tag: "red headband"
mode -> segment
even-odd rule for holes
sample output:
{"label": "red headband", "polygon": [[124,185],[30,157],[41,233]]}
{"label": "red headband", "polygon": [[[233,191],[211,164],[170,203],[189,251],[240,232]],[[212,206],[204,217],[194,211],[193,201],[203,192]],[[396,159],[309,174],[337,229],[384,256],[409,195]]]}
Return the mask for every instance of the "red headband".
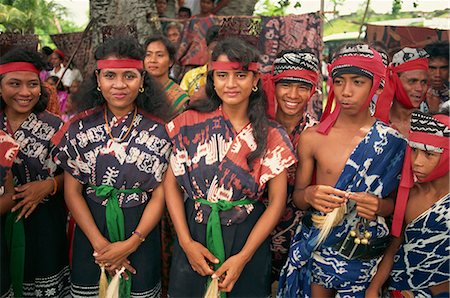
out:
{"label": "red headband", "polygon": [[236,70],[253,71],[257,72],[259,68],[258,63],[252,62],[248,63],[247,69],[244,69],[241,63],[239,62],[226,62],[214,61],[216,62],[211,62],[210,65],[211,66],[210,70]]}
{"label": "red headband", "polygon": [[[400,183],[397,196],[391,231],[392,235],[398,237],[401,233],[407,202],[409,195],[410,188],[412,188],[414,184],[414,178],[412,170],[411,157],[411,147],[407,145],[403,166]],[[429,182],[439,178],[446,174],[449,170],[449,138],[430,134],[422,132],[418,132],[410,131],[409,138],[410,141],[426,144],[444,149],[444,151],[441,155],[439,162],[429,175],[420,181],[418,182]],[[434,118],[448,126],[450,126],[449,116],[439,115],[434,116]]]}
{"label": "red headband", "polygon": [[142,60],[128,59],[109,59],[107,60],[98,60],[97,63],[97,69],[105,69],[124,68],[131,68],[142,69],[144,68]]}
{"label": "red headband", "polygon": [[318,128],[318,132],[324,134],[328,134],[329,131],[334,124],[340,112],[340,108],[339,104],[336,105],[334,110],[331,114],[331,109],[335,99],[331,75],[331,70],[337,66],[346,65],[353,66],[370,71],[373,75],[373,84],[365,104],[361,109],[362,110],[366,109],[369,105],[371,100],[375,94],[380,85],[381,80],[385,78],[386,68],[379,53],[372,49],[374,56],[373,58],[361,56],[343,56],[336,59],[333,62],[329,67],[329,74],[330,74],[328,83],[330,86],[327,103]]}
{"label": "red headband", "polygon": [[277,104],[275,97],[275,83],[284,78],[300,78],[304,79],[312,84],[311,92],[308,100],[311,98],[315,91],[317,83],[318,77],[318,73],[308,70],[287,70],[277,74],[278,75],[273,75],[273,67],[272,69],[272,73],[266,74],[262,76],[263,83],[263,87],[266,94],[267,100],[267,114],[270,118],[275,119],[276,109]]}
{"label": "red headband", "polygon": [[424,70],[428,71],[428,58],[420,58],[413,60],[409,61],[394,67],[391,63],[388,69],[386,83],[383,91],[379,97],[377,101],[375,113],[375,117],[386,123],[389,123],[389,117],[390,111],[394,97],[404,106],[409,109],[415,108],[412,105],[408,95],[405,91],[403,85],[398,77],[398,73],[414,70]]}
{"label": "red headband", "polygon": [[10,72],[19,71],[29,71],[35,73],[39,75],[39,71],[32,63],[26,62],[12,62],[8,63],[2,64],[0,66],[0,75]]}

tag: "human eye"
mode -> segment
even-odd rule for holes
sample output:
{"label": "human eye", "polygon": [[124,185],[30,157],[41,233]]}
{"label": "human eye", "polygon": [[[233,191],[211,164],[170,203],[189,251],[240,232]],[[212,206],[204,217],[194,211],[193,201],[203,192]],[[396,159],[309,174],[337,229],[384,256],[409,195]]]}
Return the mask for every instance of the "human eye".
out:
{"label": "human eye", "polygon": [[217,77],[221,78],[225,78],[226,77],[226,73],[224,72],[217,72],[215,73]]}
{"label": "human eye", "polygon": [[103,77],[107,79],[113,79],[115,77],[115,73],[110,71],[106,71],[103,73]]}
{"label": "human eye", "polygon": [[344,81],[340,78],[337,78],[333,79],[333,84],[336,85],[341,85],[343,82]]}
{"label": "human eye", "polygon": [[236,75],[237,78],[241,78],[242,79],[247,77],[247,72],[237,72]]}
{"label": "human eye", "polygon": [[15,81],[15,80],[13,81],[9,81],[8,84],[10,87],[18,87],[20,86],[20,82],[19,81]]}
{"label": "human eye", "polygon": [[127,72],[124,74],[124,78],[128,80],[131,80],[137,78],[137,74],[136,74],[132,72]]}
{"label": "human eye", "polygon": [[40,87],[39,86],[39,82],[37,81],[33,81],[29,83],[29,87],[34,88]]}

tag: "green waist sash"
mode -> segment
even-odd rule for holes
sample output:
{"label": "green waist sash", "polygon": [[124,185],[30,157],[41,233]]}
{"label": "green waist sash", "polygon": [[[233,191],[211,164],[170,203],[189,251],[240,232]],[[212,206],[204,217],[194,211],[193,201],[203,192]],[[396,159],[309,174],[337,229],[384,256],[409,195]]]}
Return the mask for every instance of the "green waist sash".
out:
{"label": "green waist sash", "polygon": [[6,241],[10,256],[10,273],[12,286],[14,294],[14,297],[22,297],[25,260],[25,237],[24,222],[23,218],[16,222],[17,218],[21,211],[20,209],[13,212],[15,213],[9,212],[6,214],[5,227],[5,233]]}
{"label": "green waist sash", "polygon": [[[231,201],[219,200],[215,203],[209,201],[205,199],[200,199],[194,200],[211,207],[211,213],[210,213],[206,228],[206,237],[207,247],[210,252],[219,260],[219,264],[213,264],[215,271],[224,263],[225,259],[225,251],[222,233],[222,229],[219,212],[229,210],[236,206],[243,205],[251,204],[255,203],[255,200],[246,198],[236,201]],[[226,297],[225,293],[220,292],[220,297]],[[210,278],[208,283],[209,285]]]}
{"label": "green waist sash", "polygon": [[210,252],[219,260],[219,264],[214,264],[215,271],[222,265],[225,260],[225,252],[222,233],[222,229],[221,225],[219,212],[229,210],[236,206],[243,205],[251,204],[255,203],[255,200],[245,198],[237,201],[230,201],[220,200],[219,199],[217,203],[213,203],[205,199],[201,199],[195,200],[203,204],[207,205],[211,207],[211,212],[207,224],[206,238],[207,242],[207,247]]}
{"label": "green waist sash", "polygon": [[[96,196],[108,199],[106,207],[106,221],[108,232],[109,238],[111,242],[124,241],[125,239],[125,232],[124,217],[122,209],[119,205],[118,198],[121,193],[129,194],[136,193],[140,193],[144,191],[137,189],[118,189],[108,185],[102,185],[98,186],[92,185],[88,185],[96,191]],[[130,297],[131,291],[131,276],[130,272],[127,272],[129,277],[128,280],[121,278],[120,283],[119,297]]]}

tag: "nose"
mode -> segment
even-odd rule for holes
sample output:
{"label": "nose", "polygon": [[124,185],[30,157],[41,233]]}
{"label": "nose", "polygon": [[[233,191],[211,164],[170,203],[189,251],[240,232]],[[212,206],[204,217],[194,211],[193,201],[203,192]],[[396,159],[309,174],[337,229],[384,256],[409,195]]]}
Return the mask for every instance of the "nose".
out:
{"label": "nose", "polygon": [[352,95],[352,88],[350,83],[344,82],[343,83],[342,92],[342,96],[349,97]]}
{"label": "nose", "polygon": [[31,95],[32,93],[29,87],[24,84],[23,84],[19,91],[19,94],[22,96],[27,97]]}
{"label": "nose", "polygon": [[415,150],[417,151],[413,151],[411,154],[412,167],[415,168],[419,168],[423,166],[425,161],[424,153],[420,150]]}
{"label": "nose", "polygon": [[123,78],[119,76],[119,77],[116,78],[113,83],[112,87],[114,88],[121,89],[126,87],[126,83],[124,82],[124,78]]}
{"label": "nose", "polygon": [[235,87],[237,82],[237,78],[233,75],[229,75],[228,77],[227,75],[226,86],[226,87],[231,88]]}
{"label": "nose", "polygon": [[292,99],[296,99],[300,98],[299,93],[299,88],[296,86],[290,86],[287,94],[288,98]]}

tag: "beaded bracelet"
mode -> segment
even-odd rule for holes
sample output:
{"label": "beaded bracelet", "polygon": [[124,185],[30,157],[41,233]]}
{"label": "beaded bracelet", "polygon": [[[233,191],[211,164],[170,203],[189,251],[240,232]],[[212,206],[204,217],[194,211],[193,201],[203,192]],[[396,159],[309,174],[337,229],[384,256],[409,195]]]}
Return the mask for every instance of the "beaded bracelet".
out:
{"label": "beaded bracelet", "polygon": [[138,237],[141,242],[141,243],[145,241],[145,237],[143,237],[143,236],[140,232],[136,231],[133,231],[132,234],[133,235],[139,236]]}
{"label": "beaded bracelet", "polygon": [[57,185],[58,187],[56,179],[54,177],[50,178],[52,179],[53,185],[53,190],[50,194],[50,196],[52,196],[56,194],[57,190]]}

